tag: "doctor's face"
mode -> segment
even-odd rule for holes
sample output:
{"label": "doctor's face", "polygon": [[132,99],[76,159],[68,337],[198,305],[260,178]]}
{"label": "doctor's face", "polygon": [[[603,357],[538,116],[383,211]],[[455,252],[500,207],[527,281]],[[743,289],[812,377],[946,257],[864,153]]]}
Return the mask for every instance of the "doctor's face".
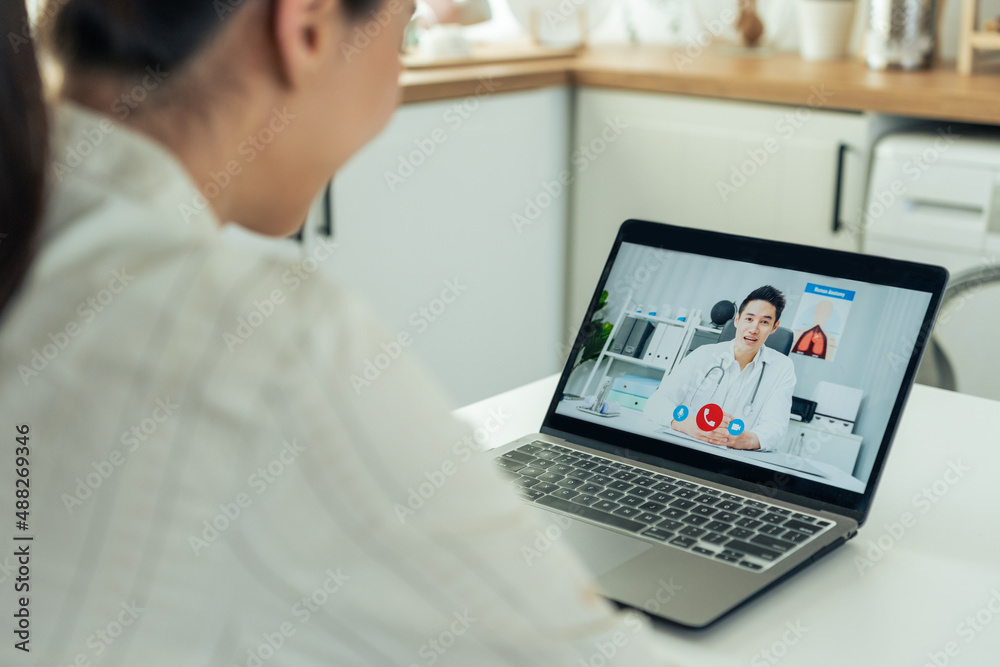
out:
{"label": "doctor's face", "polygon": [[735,321],[736,333],[735,344],[737,353],[755,354],[765,342],[769,335],[777,328],[779,323],[776,318],[776,307],[768,301],[757,300],[749,302],[743,312],[737,314]]}

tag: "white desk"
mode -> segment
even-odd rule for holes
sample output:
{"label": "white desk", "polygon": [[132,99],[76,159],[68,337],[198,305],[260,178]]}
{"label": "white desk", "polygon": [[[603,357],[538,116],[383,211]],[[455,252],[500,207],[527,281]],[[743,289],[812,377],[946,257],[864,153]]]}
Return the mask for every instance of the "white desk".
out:
{"label": "white desk", "polygon": [[[827,557],[705,631],[689,631],[661,623],[658,635],[666,654],[687,667],[820,665],[992,667],[1000,666],[1000,498],[996,490],[1000,480],[1000,403],[917,385],[914,389],[867,520],[857,537]],[[496,446],[538,430],[558,377],[553,376],[459,410],[456,414],[480,429],[492,411],[501,411],[507,420],[489,441]],[[899,523],[906,512],[910,515],[909,526],[891,532],[886,526]],[[787,628],[796,625],[805,633],[797,639]],[[958,463],[967,468],[959,475],[952,470]],[[936,654],[937,666],[927,654]]]}

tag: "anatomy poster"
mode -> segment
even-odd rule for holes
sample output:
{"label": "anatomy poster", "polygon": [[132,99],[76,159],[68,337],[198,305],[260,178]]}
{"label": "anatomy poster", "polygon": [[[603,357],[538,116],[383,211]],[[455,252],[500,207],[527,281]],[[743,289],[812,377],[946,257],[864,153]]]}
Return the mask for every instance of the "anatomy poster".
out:
{"label": "anatomy poster", "polygon": [[806,287],[793,324],[793,340],[792,353],[829,361],[833,361],[840,338],[843,334],[855,295],[854,291],[809,283]]}

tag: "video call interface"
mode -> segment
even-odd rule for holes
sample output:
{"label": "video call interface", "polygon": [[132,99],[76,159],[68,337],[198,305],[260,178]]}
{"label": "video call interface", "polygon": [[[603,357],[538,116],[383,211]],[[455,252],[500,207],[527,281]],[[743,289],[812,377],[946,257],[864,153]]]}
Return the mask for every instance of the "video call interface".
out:
{"label": "video call interface", "polygon": [[691,448],[859,493],[866,487],[931,297],[928,293],[748,263],[623,243],[612,267],[596,310],[592,312],[556,413],[664,441],[665,445]]}

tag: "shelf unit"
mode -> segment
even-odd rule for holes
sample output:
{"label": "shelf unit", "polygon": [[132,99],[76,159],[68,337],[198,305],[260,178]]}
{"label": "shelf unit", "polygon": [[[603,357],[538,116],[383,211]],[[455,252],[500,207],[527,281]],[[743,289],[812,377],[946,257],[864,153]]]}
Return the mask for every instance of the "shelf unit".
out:
{"label": "shelf unit", "polygon": [[[627,296],[625,302],[614,323],[611,334],[605,343],[590,373],[581,393],[585,396],[588,394],[595,376],[600,369],[600,378],[596,386],[601,387],[608,376],[612,365],[616,360],[659,371],[666,375],[670,373],[683,356],[682,351],[686,351],[690,346],[696,331],[716,332],[717,329],[700,325],[702,314],[701,310],[691,309],[685,321],[635,313],[635,304],[632,291]],[[608,351],[624,320],[628,314],[658,325],[676,326],[684,330],[677,351],[667,366],[649,362],[644,359]]]}

